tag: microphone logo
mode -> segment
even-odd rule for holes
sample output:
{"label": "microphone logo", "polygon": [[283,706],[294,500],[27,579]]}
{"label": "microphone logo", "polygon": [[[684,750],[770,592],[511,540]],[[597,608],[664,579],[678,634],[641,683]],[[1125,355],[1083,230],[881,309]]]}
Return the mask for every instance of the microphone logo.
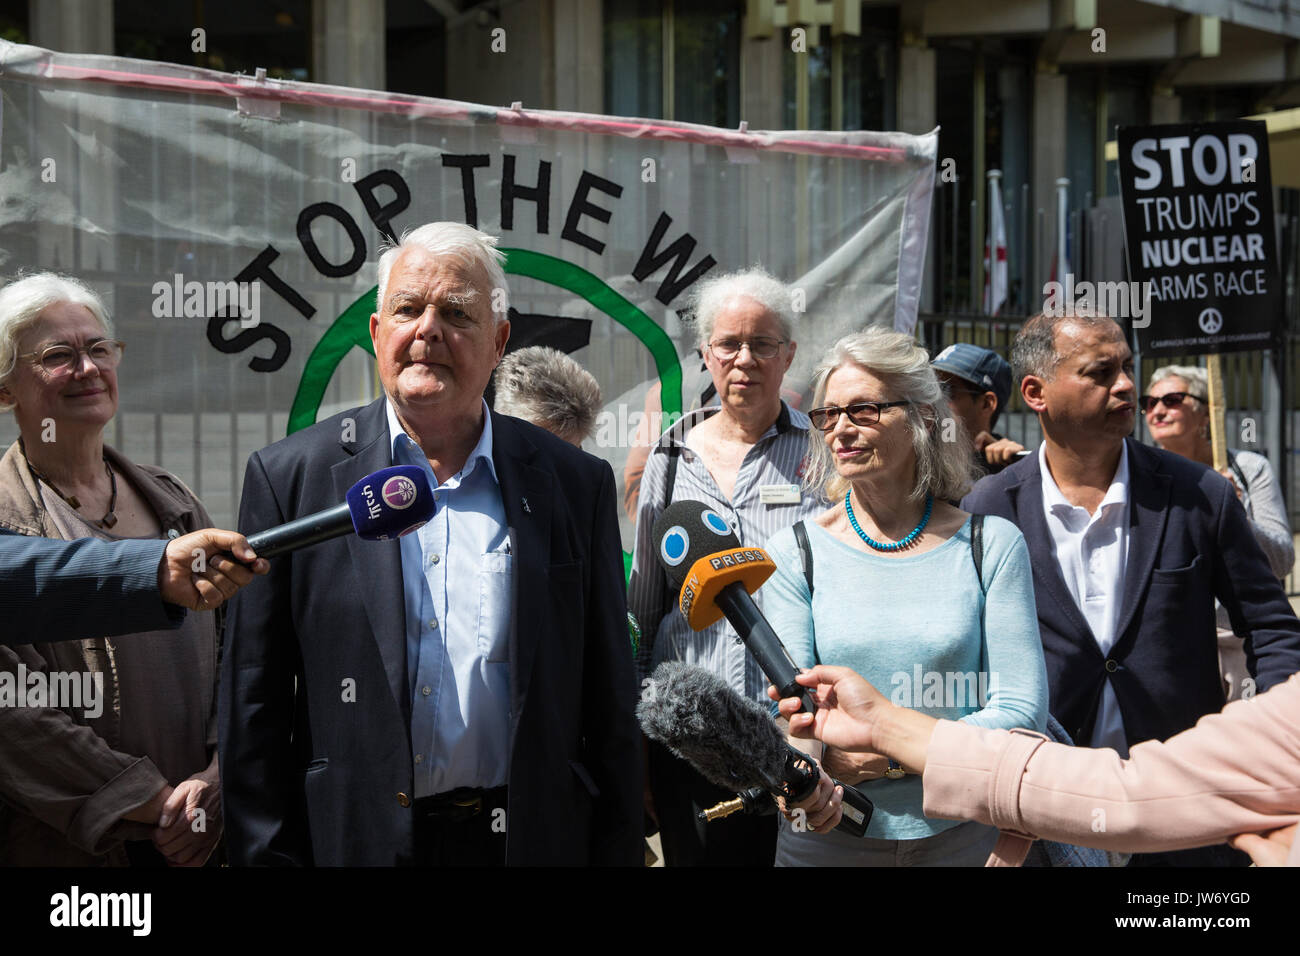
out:
{"label": "microphone logo", "polygon": [[719,536],[725,537],[731,535],[732,531],[729,525],[723,517],[713,510],[707,509],[700,512],[700,518],[706,528]]}
{"label": "microphone logo", "polygon": [[415,484],[409,477],[398,475],[388,479],[382,486],[381,494],[383,499],[388,506],[397,510],[404,510],[413,504],[417,495],[417,489]]}
{"label": "microphone logo", "polygon": [[680,565],[687,555],[689,548],[689,536],[683,527],[677,525],[669,529],[665,534],[661,542],[661,556],[665,563],[674,567]]}

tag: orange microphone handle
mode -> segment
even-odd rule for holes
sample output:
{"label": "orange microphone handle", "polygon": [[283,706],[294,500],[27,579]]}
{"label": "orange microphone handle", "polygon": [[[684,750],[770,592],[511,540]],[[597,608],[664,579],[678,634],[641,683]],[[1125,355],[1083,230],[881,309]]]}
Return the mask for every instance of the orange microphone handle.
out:
{"label": "orange microphone handle", "polygon": [[703,630],[722,618],[723,611],[716,601],[722,589],[732,583],[739,583],[747,593],[754,593],[775,570],[775,564],[762,548],[735,547],[703,556],[692,564],[682,582],[679,594],[679,607],[693,630]]}

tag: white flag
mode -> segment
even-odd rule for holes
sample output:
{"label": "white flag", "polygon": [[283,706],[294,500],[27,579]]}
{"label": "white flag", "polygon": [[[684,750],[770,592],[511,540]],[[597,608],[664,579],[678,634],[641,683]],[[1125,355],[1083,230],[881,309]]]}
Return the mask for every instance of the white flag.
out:
{"label": "white flag", "polygon": [[1007,243],[1003,208],[999,183],[1001,173],[995,170],[989,173],[989,208],[988,229],[984,254],[985,280],[983,310],[985,314],[996,315],[1008,297],[1008,284]]}

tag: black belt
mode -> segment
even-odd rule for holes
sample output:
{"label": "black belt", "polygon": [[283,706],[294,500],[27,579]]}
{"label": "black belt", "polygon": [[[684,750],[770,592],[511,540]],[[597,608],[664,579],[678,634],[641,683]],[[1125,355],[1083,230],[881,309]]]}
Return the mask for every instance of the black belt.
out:
{"label": "black belt", "polygon": [[460,788],[446,792],[416,799],[412,807],[416,816],[431,818],[446,822],[463,822],[481,815],[484,811],[506,806],[507,798],[507,786],[489,789],[479,788]]}

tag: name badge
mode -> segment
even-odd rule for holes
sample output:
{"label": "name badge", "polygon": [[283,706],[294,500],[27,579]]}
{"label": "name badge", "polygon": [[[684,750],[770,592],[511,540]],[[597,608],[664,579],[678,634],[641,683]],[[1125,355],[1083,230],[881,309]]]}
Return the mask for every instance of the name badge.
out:
{"label": "name badge", "polygon": [[800,486],[796,484],[780,484],[776,485],[766,485],[760,486],[760,499],[763,504],[798,504],[801,500],[801,493]]}

